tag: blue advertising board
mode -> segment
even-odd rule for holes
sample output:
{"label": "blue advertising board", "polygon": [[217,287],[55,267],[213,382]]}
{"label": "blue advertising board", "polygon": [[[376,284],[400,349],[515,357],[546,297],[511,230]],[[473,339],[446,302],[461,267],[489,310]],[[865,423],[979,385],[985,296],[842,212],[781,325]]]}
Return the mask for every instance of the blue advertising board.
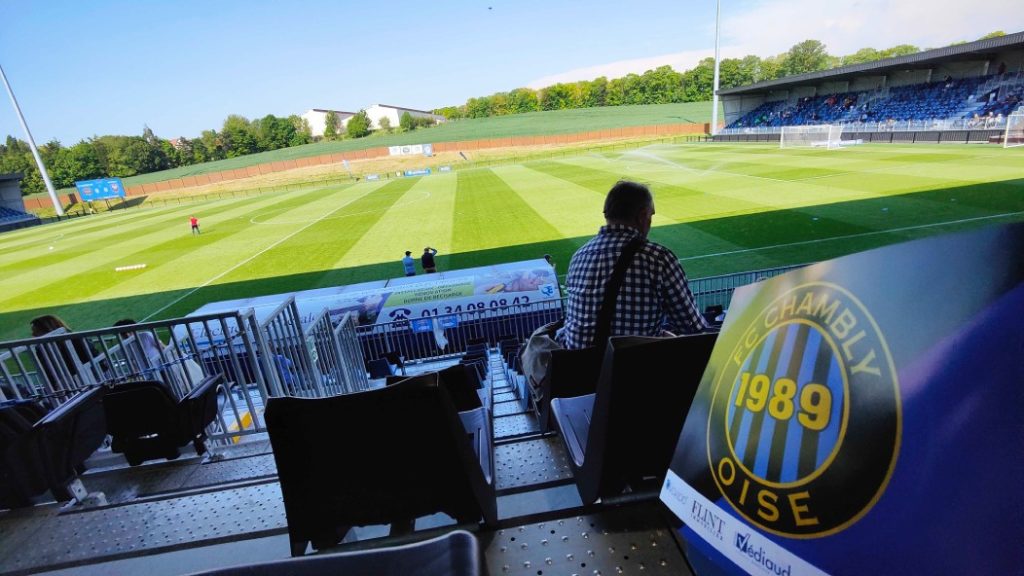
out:
{"label": "blue advertising board", "polygon": [[107,178],[74,182],[76,187],[82,200],[87,201],[115,198],[123,198],[125,195],[125,190],[122,182],[120,178]]}
{"label": "blue advertising board", "polygon": [[376,181],[380,179],[380,175],[378,174],[369,174],[365,177],[367,181]]}
{"label": "blue advertising board", "polygon": [[438,168],[439,172],[451,172],[452,168],[450,165],[443,165]]}
{"label": "blue advertising board", "polygon": [[423,168],[425,169],[408,170],[404,171],[404,176],[408,177],[430,175],[432,170],[429,168]]}
{"label": "blue advertising board", "polygon": [[697,574],[853,575],[944,574],[1012,574],[1024,564],[1024,459],[1020,442],[1024,437],[1024,328],[1024,223],[893,245],[824,262],[735,290],[722,331],[687,416],[661,494],[662,501],[684,522],[682,534]]}

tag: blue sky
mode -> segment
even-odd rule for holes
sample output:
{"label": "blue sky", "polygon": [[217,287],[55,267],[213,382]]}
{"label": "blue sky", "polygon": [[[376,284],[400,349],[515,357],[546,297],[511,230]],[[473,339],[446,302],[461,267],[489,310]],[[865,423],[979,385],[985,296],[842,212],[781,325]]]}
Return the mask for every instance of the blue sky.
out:
{"label": "blue sky", "polygon": [[[638,0],[634,2],[503,0],[367,3],[315,1],[126,1],[0,0],[0,59],[38,143],[57,138],[67,145],[96,134],[139,134],[146,124],[162,137],[196,136],[204,129],[219,128],[226,115],[260,116],[297,114],[314,107],[354,110],[379,102],[423,109],[462,103],[468,98],[518,87],[637,72],[666,63],[683,70],[713,51],[714,1]],[[1017,0],[989,0],[982,11],[961,0],[857,0],[849,3],[818,0],[725,0],[723,4],[723,55],[775,54],[806,38],[820,38],[834,54],[850,52],[864,46],[884,47],[906,42],[932,47],[973,38],[995,29],[1024,31],[1024,14]],[[0,105],[0,134],[25,138],[7,98]],[[919,19],[924,12],[930,13],[928,25]]]}

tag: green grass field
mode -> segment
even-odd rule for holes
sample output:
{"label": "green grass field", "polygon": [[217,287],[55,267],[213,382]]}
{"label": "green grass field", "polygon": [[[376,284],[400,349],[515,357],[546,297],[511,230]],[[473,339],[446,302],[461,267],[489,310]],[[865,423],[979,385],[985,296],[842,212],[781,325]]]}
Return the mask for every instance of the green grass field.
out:
{"label": "green grass field", "polygon": [[[460,141],[519,136],[555,135],[636,126],[708,122],[711,114],[711,102],[608,107],[550,111],[487,118],[458,120],[435,127],[402,134],[376,135],[358,139],[316,143],[150,173],[122,179],[126,185],[130,186],[251,166],[259,164],[385,146]],[[61,191],[71,192],[73,187]]]}
{"label": "green grass field", "polygon": [[[868,145],[842,150],[779,150],[776,146],[695,144],[652,146],[634,150],[466,170],[420,178],[375,182],[165,207],[112,212],[0,235],[0,339],[26,337],[28,319],[42,313],[58,313],[76,330],[106,326],[123,317],[163,318],[183,315],[208,302],[399,276],[404,249],[419,253],[426,244],[438,248],[441,270],[554,255],[563,274],[572,253],[599,228],[604,194],[617,179],[628,176],[651,184],[657,209],[651,238],[674,249],[692,278],[815,261],[908,239],[1024,219],[1024,157],[1021,150],[986,146]],[[203,235],[191,237],[187,220],[191,213],[200,218]],[[115,267],[145,263],[145,269],[116,272]]]}

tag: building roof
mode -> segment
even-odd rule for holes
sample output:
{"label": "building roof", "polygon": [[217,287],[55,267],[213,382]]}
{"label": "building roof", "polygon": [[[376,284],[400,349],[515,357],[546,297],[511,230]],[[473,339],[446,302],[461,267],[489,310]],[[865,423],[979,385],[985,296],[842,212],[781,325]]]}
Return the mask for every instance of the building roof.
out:
{"label": "building roof", "polygon": [[432,111],[428,111],[416,109],[405,107],[382,104],[378,103],[377,106],[401,110],[426,114],[435,115]]}
{"label": "building roof", "polygon": [[333,112],[337,114],[347,115],[351,116],[355,115],[355,112],[351,112],[335,110],[323,109],[311,109],[310,112],[322,112],[324,113]]}
{"label": "building roof", "polygon": [[850,65],[817,72],[791,76],[718,91],[719,96],[759,93],[782,87],[787,87],[825,80],[843,80],[876,72],[922,68],[935,63],[947,60],[969,60],[992,55],[1000,51],[1016,48],[1024,48],[1024,31],[999,37],[925,51],[914,54],[890,58],[867,63]]}

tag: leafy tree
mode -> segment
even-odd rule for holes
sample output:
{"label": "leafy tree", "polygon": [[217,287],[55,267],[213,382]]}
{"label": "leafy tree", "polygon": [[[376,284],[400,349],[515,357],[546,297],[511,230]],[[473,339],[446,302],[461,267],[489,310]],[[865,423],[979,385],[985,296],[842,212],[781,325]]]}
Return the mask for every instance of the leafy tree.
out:
{"label": "leafy tree", "polygon": [[48,163],[48,167],[52,181],[57,188],[71,187],[75,181],[103,177],[103,169],[99,162],[94,147],[86,141],[82,141],[77,144],[68,148],[62,148],[51,156]]}
{"label": "leafy tree", "polygon": [[880,51],[881,58],[888,58],[913,54],[917,53],[921,51],[918,47],[913,45],[903,44],[904,45],[899,45]]}
{"label": "leafy tree", "polygon": [[349,137],[354,138],[364,137],[370,133],[370,121],[365,111],[366,110],[360,110],[348,120],[347,127],[347,133]]}
{"label": "leafy tree", "polygon": [[391,129],[391,122],[389,117],[385,116],[380,118],[379,123],[379,129],[385,133],[390,133]]}
{"label": "leafy tree", "polygon": [[866,63],[876,61],[882,58],[881,53],[877,50],[868,46],[859,50],[853,54],[842,58],[842,65],[850,65]]}
{"label": "leafy tree", "polygon": [[410,113],[406,111],[400,117],[399,125],[400,124],[401,131],[406,132],[410,131],[414,129],[414,122],[412,117]]}
{"label": "leafy tree", "polygon": [[294,131],[292,136],[287,146],[294,146],[306,144],[312,142],[312,137],[311,128],[307,120],[297,115],[292,115],[287,118]]}
{"label": "leafy tree", "polygon": [[323,133],[323,138],[329,141],[336,140],[338,136],[339,120],[336,113],[333,111],[328,111],[325,117],[325,125]]}
{"label": "leafy tree", "polygon": [[537,92],[528,88],[517,88],[508,93],[507,106],[509,113],[514,114],[537,111],[539,108]]}
{"label": "leafy tree", "polygon": [[818,40],[806,40],[793,46],[788,52],[784,63],[781,69],[782,74],[786,76],[814,72],[827,69],[829,64],[829,57],[825,45]]}
{"label": "leafy tree", "polygon": [[977,40],[983,40],[1000,37],[1007,35],[1003,30],[997,30],[984,35]]}

